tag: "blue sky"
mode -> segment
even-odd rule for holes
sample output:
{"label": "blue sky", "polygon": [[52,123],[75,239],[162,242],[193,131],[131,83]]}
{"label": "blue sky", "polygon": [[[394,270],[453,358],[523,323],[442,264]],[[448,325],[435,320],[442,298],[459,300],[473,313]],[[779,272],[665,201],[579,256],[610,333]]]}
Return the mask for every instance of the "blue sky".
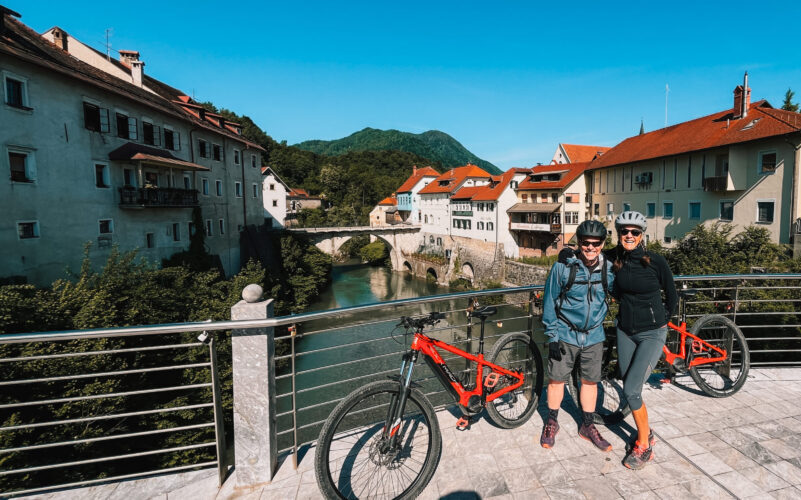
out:
{"label": "blue sky", "polygon": [[188,93],[250,117],[272,137],[291,144],[310,139],[339,139],[365,127],[421,132],[434,128],[449,133],[475,154],[503,168],[549,161],[558,142],[611,146],[638,132],[642,118],[648,131],[665,126],[665,84],[669,84],[668,125],[732,107],[732,91],[748,70],[753,99],[765,98],[778,108],[788,87],[794,88],[801,102],[801,59],[795,26],[801,17],[801,2],[636,2],[563,2],[564,6],[521,1],[479,2],[464,1],[392,2],[269,2],[151,1],[98,3],[85,1],[1,0],[4,5],[21,13],[23,22],[40,33],[56,24],[78,39],[103,50],[106,28],[113,28],[112,50],[139,50],[147,73]]}

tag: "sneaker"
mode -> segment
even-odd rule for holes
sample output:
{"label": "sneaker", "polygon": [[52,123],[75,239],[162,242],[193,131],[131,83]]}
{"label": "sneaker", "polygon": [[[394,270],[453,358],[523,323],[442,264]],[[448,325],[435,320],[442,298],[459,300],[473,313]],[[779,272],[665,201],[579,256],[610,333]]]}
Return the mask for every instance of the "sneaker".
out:
{"label": "sneaker", "polygon": [[555,443],[555,437],[558,432],[560,427],[557,421],[553,419],[549,418],[544,427],[542,433],[540,441],[541,446],[545,448],[552,448]]}
{"label": "sneaker", "polygon": [[583,425],[579,428],[579,436],[591,442],[599,449],[605,452],[612,450],[612,445],[600,435],[600,433],[597,429],[594,424]]}
{"label": "sneaker", "polygon": [[[652,428],[649,432],[649,447],[652,448],[656,443]],[[637,439],[635,434],[634,443],[631,443],[627,444],[626,448],[626,452],[628,453],[632,450]]]}
{"label": "sneaker", "polygon": [[636,444],[623,460],[623,465],[630,469],[634,469],[635,470],[643,468],[646,464],[654,458],[652,447],[644,448],[639,445],[639,443],[634,443]]}

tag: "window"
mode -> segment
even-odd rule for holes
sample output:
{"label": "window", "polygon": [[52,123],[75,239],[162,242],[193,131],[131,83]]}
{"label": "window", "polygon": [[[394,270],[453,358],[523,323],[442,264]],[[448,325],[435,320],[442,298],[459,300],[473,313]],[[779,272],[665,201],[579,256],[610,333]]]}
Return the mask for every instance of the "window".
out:
{"label": "window", "polygon": [[492,231],[494,228],[494,224],[491,222],[487,222],[486,227],[487,230]]}
{"label": "window", "polygon": [[144,172],[144,183],[146,188],[151,187],[153,188],[158,187],[159,183],[158,174],[157,172]]}
{"label": "window", "polygon": [[191,179],[189,175],[184,175],[183,179],[184,183],[184,189],[188,190],[191,189]]}
{"label": "window", "polygon": [[272,202],[272,206],[275,207],[279,206],[278,205],[278,201],[277,200],[273,200]]}
{"label": "window", "polygon": [[515,189],[517,189],[519,184],[519,182],[514,180],[510,182],[510,188]]}
{"label": "window", "polygon": [[578,224],[579,222],[578,217],[578,213],[579,212],[576,211],[572,212],[566,212],[565,215],[565,223],[568,224]]}
{"label": "window", "polygon": [[188,233],[190,237],[190,238],[196,234],[196,228],[194,223],[190,221],[189,223],[188,221]]}
{"label": "window", "polygon": [[600,212],[599,203],[595,203],[594,206],[594,214],[595,216],[599,216]]}
{"label": "window", "polygon": [[631,211],[631,204],[626,202],[625,201],[622,205],[623,207],[623,211]]}
{"label": "window", "polygon": [[689,202],[688,215],[689,219],[701,219],[701,202],[695,201]]}
{"label": "window", "polygon": [[19,182],[30,183],[34,181],[35,177],[35,171],[33,159],[31,152],[18,149],[16,150],[9,148],[8,153],[10,172],[10,179],[14,182]]}
{"label": "window", "polygon": [[204,179],[206,178],[202,179],[202,194],[205,195],[209,195],[209,183],[208,179]]}
{"label": "window", "polygon": [[205,230],[206,236],[212,236],[212,221],[208,218],[205,222]]}
{"label": "window", "polygon": [[109,132],[109,110],[87,102],[83,102],[84,118],[85,128],[89,130],[105,133]]}
{"label": "window", "polygon": [[253,198],[258,198],[258,184],[254,184],[256,183],[252,184],[252,194]]}
{"label": "window", "polygon": [[270,190],[273,191],[275,190],[275,184],[270,184],[269,187]]}
{"label": "window", "polygon": [[256,163],[256,155],[251,155],[251,164],[252,168],[256,168],[257,164]]}
{"label": "window", "polygon": [[205,140],[199,139],[198,142],[199,156],[203,158],[208,158],[209,156],[209,144]]}
{"label": "window", "polygon": [[770,152],[759,152],[759,173],[762,174],[771,173],[775,172],[777,161],[777,156],[775,151]]}
{"label": "window", "polygon": [[487,206],[489,211],[494,211],[494,203],[489,203]]}
{"label": "window", "polygon": [[646,205],[646,217],[650,218],[654,218],[656,213],[656,203],[654,202],[647,202]]}
{"label": "window", "polygon": [[719,212],[720,212],[719,218],[725,221],[729,221],[733,220],[733,201],[721,201],[719,206],[720,208]]}
{"label": "window", "polygon": [[484,228],[484,223],[480,221],[478,222],[477,223],[477,229],[479,230],[483,230]]}
{"label": "window", "polygon": [[9,75],[5,75],[5,103],[10,106],[23,109],[30,109],[29,107],[27,95],[27,81],[23,78]]}
{"label": "window", "polygon": [[433,236],[430,236],[429,238],[429,242],[432,244],[434,244],[435,240]]}
{"label": "window", "polygon": [[39,230],[39,226],[38,221],[23,221],[23,222],[17,222],[18,234],[19,239],[27,239],[38,238],[40,237]]}
{"label": "window", "polygon": [[138,137],[137,119],[117,111],[116,116],[117,136],[126,139],[136,140]]}
{"label": "window", "polygon": [[541,197],[540,198],[542,203],[547,203],[548,199],[548,197],[547,193],[541,193]]}
{"label": "window", "polygon": [[528,195],[526,193],[522,193],[524,194],[521,194],[521,198],[523,203],[527,203],[528,199]]}
{"label": "window", "polygon": [[233,152],[234,152],[234,164],[239,165],[240,163],[240,151],[235,149]]}
{"label": "window", "polygon": [[567,193],[565,196],[565,202],[568,203],[579,203],[579,194],[577,193]]}
{"label": "window", "polygon": [[180,134],[171,129],[168,129],[165,125],[164,132],[164,148],[171,150],[180,150]]}
{"label": "window", "polygon": [[96,187],[101,188],[107,188],[110,186],[109,179],[108,165],[98,163],[94,165],[95,171],[95,183]]}
{"label": "window", "polygon": [[127,186],[135,186],[136,184],[133,170],[131,169],[126,168],[123,172],[124,176],[124,185]]}
{"label": "window", "polygon": [[672,237],[665,235],[664,237],[664,241],[667,245],[668,244],[672,243]]}
{"label": "window", "polygon": [[[173,241],[177,242],[181,240],[180,231],[180,224],[178,223],[173,223],[172,226],[172,233]],[[189,230],[190,230],[190,234],[193,234],[192,227],[193,229],[192,223],[190,223]]]}
{"label": "window", "polygon": [[222,181],[220,180],[216,180],[216,195],[218,196],[222,196],[223,194],[223,190]]}
{"label": "window", "polygon": [[235,196],[239,198],[241,198],[243,195],[242,186],[241,182],[235,182]]}
{"label": "window", "polygon": [[607,215],[612,215],[614,212],[614,204],[612,203],[607,203]]}
{"label": "window", "polygon": [[224,219],[219,219],[218,222],[219,233],[220,235],[224,235],[225,233],[225,223]]}
{"label": "window", "polygon": [[154,248],[155,246],[155,238],[154,233],[146,233],[146,248]]}
{"label": "window", "polygon": [[99,222],[99,234],[103,235],[108,234],[113,234],[113,219],[100,219]]}
{"label": "window", "polygon": [[160,146],[160,127],[153,125],[153,123],[143,120],[142,124],[143,138],[143,142],[146,144],[156,146]]}
{"label": "window", "polygon": [[212,151],[213,159],[216,161],[221,161],[222,159],[222,150],[220,145],[215,144],[214,143],[212,147]]}
{"label": "window", "polygon": [[551,198],[552,203],[557,203],[558,201],[558,193],[552,193]]}
{"label": "window", "polygon": [[756,222],[763,223],[772,223],[774,220],[774,208],[775,202],[772,200],[757,200],[757,215]]}
{"label": "window", "polygon": [[673,217],[673,202],[671,201],[665,201],[667,202],[663,202],[663,218],[668,219],[674,218]]}

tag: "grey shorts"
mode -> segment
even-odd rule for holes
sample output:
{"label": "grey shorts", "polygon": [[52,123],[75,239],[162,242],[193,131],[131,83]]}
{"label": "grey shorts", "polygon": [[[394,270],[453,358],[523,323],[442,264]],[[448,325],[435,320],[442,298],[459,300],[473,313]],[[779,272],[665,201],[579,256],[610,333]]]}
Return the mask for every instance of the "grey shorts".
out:
{"label": "grey shorts", "polygon": [[552,382],[566,382],[570,380],[572,370],[577,359],[580,359],[581,373],[582,380],[593,382],[600,382],[602,372],[603,352],[604,354],[603,342],[584,347],[580,347],[560,341],[559,344],[565,351],[560,362],[552,359],[548,360],[549,377]]}

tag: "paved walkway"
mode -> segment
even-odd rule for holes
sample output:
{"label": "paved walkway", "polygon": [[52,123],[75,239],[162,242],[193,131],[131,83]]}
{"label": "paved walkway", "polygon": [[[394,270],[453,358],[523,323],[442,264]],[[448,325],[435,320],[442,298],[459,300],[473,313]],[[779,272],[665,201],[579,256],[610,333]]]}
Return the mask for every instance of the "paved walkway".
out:
{"label": "paved walkway", "polygon": [[[601,431],[614,447],[610,453],[599,452],[588,442],[578,437],[575,407],[564,408],[559,417],[561,429],[554,448],[549,450],[539,447],[544,401],[539,413],[519,429],[502,431],[483,419],[463,433],[454,429],[455,419],[447,410],[439,412],[443,438],[442,459],[433,480],[421,498],[574,499],[619,499],[754,498],[801,499],[801,368],[787,369],[752,369],[744,389],[730,398],[714,399],[697,392],[688,376],[673,385],[656,383],[646,387],[644,397],[657,440],[654,463],[639,471],[628,470],[621,464],[626,443],[634,431],[631,416],[622,425]],[[284,462],[271,485],[249,494],[248,499],[268,500],[321,498],[314,479],[312,449],[303,456],[296,472],[289,461]]]}
{"label": "paved walkway", "polygon": [[[619,426],[601,431],[615,448],[609,453],[600,452],[577,435],[576,411],[567,395],[559,418],[561,427],[554,449],[542,449],[538,443],[545,407],[520,429],[502,431],[483,419],[464,432],[455,431],[455,418],[447,411],[438,412],[443,438],[443,452],[437,473],[421,498],[471,499],[480,498],[515,499],[720,499],[724,498],[801,499],[801,368],[781,369],[752,369],[745,387],[731,398],[712,399],[695,390],[688,376],[674,385],[654,385],[646,387],[644,396],[657,440],[655,461],[640,471],[630,471],[621,464],[626,443],[633,432],[631,416]],[[321,498],[313,473],[314,448],[301,455],[298,470],[293,470],[291,457],[283,461],[272,484],[252,490],[235,490],[235,472],[218,491],[215,471],[200,471],[173,477],[124,482],[39,496],[50,500],[72,498],[191,500],[288,500]]]}

